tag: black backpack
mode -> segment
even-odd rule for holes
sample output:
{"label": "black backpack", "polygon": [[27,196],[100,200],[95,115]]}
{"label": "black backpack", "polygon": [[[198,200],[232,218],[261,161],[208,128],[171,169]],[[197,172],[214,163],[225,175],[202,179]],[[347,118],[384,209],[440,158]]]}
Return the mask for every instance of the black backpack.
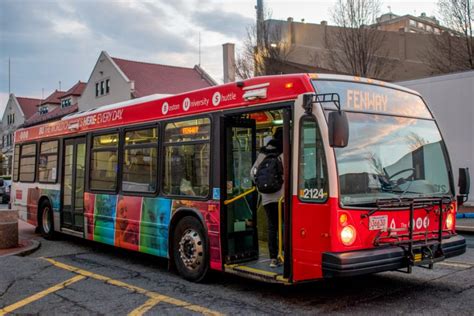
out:
{"label": "black backpack", "polygon": [[283,184],[283,166],[278,154],[274,153],[268,153],[260,164],[257,169],[255,177],[255,183],[259,192],[268,194],[278,192],[281,188]]}

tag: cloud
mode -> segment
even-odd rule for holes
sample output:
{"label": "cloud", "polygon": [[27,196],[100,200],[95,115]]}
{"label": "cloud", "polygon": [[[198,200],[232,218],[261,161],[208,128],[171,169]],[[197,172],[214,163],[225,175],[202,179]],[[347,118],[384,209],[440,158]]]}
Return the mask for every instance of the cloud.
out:
{"label": "cloud", "polygon": [[[130,0],[112,1],[69,1],[65,0],[27,1],[1,0],[0,5],[0,74],[8,74],[8,59],[11,59],[11,80],[12,92],[18,96],[35,97],[47,96],[58,87],[60,80],[62,89],[68,89],[79,80],[86,81],[101,51],[106,50],[111,56],[128,59],[191,67],[198,63],[198,34],[201,33],[202,59],[202,67],[218,80],[222,75],[222,42],[237,41],[246,33],[246,26],[252,23],[253,19],[232,11],[232,7],[222,5],[222,1],[210,0],[174,0],[134,1]],[[8,76],[4,75],[0,77],[0,95],[6,95],[8,91]]]}
{"label": "cloud", "polygon": [[228,12],[218,9],[213,9],[205,11],[197,11],[192,14],[192,21],[206,30],[220,33],[224,35],[231,36],[238,39],[243,37],[246,33],[246,27],[255,23],[253,19],[239,14],[234,12]]}

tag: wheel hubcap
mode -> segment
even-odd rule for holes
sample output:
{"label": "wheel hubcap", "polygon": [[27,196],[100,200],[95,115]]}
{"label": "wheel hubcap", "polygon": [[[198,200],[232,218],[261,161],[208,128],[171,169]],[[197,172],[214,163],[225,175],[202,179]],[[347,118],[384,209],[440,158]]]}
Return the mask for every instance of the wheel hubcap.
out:
{"label": "wheel hubcap", "polygon": [[197,269],[200,265],[203,260],[203,242],[198,232],[192,229],[188,229],[183,234],[179,243],[179,251],[180,257],[186,268],[193,270]]}
{"label": "wheel hubcap", "polygon": [[49,215],[50,210],[49,207],[45,207],[43,210],[42,221],[43,230],[45,233],[49,233],[51,228],[50,216]]}

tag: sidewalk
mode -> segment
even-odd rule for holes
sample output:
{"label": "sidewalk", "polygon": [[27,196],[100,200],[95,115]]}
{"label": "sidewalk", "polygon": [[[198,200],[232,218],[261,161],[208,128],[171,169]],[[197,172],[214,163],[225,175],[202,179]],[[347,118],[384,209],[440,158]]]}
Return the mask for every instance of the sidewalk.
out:
{"label": "sidewalk", "polygon": [[461,206],[456,217],[456,231],[463,233],[474,233],[474,207],[468,206]]}
{"label": "sidewalk", "polygon": [[18,247],[5,249],[0,249],[0,257],[15,255],[23,256],[32,253],[40,247],[39,235],[35,234],[35,227],[21,220],[18,220],[19,238],[19,243]]}

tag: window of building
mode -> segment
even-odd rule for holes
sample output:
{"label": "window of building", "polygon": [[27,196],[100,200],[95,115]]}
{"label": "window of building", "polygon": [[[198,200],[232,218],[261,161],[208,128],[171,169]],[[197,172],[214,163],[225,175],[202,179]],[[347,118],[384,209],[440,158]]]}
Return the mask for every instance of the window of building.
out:
{"label": "window of building", "polygon": [[426,25],[426,30],[429,32],[433,32],[433,27],[429,25]]}
{"label": "window of building", "polygon": [[40,106],[39,111],[40,114],[44,114],[48,113],[48,107],[46,106]]}
{"label": "window of building", "polygon": [[118,133],[112,133],[110,134],[93,136],[91,155],[90,174],[90,187],[92,190],[115,191],[116,189],[118,166],[117,160],[118,148]]}
{"label": "window of building", "polygon": [[125,143],[123,164],[122,169],[123,170],[122,187],[122,191],[139,192],[156,192],[158,152],[158,129],[156,127],[152,128],[132,131],[127,131],[125,134]]}
{"label": "window of building", "polygon": [[436,34],[440,34],[440,29],[436,28],[434,28],[434,33]]}
{"label": "window of building", "polygon": [[72,102],[71,103],[71,98],[69,98],[61,100],[61,107],[64,108],[71,106]]}
{"label": "window of building", "polygon": [[409,20],[409,25],[415,27],[416,27],[417,24],[416,21],[412,20]]}
{"label": "window of building", "polygon": [[40,151],[38,163],[38,177],[39,182],[56,182],[57,174],[58,150],[58,141],[50,141],[41,143],[40,147]]}
{"label": "window of building", "polygon": [[21,149],[20,160],[19,173],[20,171],[19,177],[19,181],[24,182],[34,182],[35,178],[36,154],[36,144],[28,144],[26,145],[22,145]]}
{"label": "window of building", "polygon": [[96,97],[102,96],[110,93],[110,79],[104,79],[106,80],[102,80],[96,83]]}
{"label": "window of building", "polygon": [[15,113],[11,113],[7,115],[7,124],[10,125],[14,124],[15,120]]}
{"label": "window of building", "polygon": [[300,154],[298,182],[299,196],[300,200],[309,201],[324,202],[328,197],[328,187],[326,163],[323,144],[322,140],[315,118],[311,116],[307,116],[301,120],[300,133]]}
{"label": "window of building", "polygon": [[163,193],[170,195],[195,196],[203,197],[207,196],[209,192],[210,146],[210,130],[211,126],[209,118],[201,118],[192,120],[170,123],[166,125],[164,139],[165,156],[164,163]]}
{"label": "window of building", "polygon": [[13,181],[18,181],[19,160],[20,150],[20,145],[16,145],[14,149],[14,155],[13,172]]}
{"label": "window of building", "polygon": [[10,133],[5,136],[6,142],[6,146],[8,147],[13,145],[13,133]]}
{"label": "window of building", "polygon": [[425,29],[425,25],[423,23],[419,22],[417,23],[417,27],[421,29]]}

